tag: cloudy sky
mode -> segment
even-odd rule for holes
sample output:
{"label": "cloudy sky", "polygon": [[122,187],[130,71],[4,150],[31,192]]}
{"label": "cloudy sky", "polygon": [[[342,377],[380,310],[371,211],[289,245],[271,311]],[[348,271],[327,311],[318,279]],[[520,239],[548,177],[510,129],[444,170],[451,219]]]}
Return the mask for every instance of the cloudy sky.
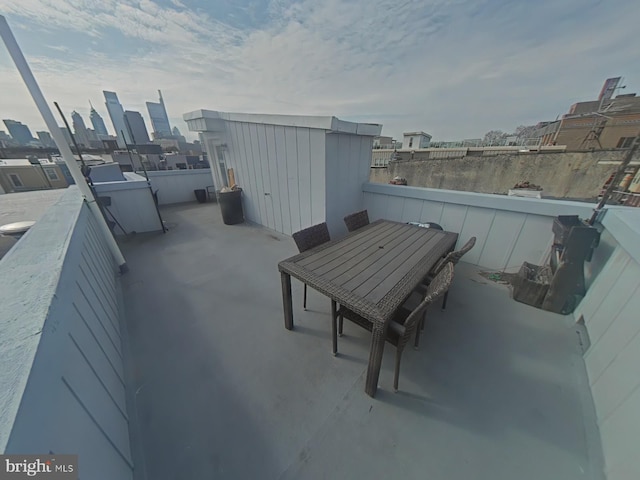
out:
{"label": "cloudy sky", "polygon": [[[157,89],[162,89],[172,124],[186,132],[181,113],[201,108],[226,111],[326,115],[335,115],[343,119],[384,124],[383,133],[397,138],[406,130],[425,130],[439,140],[480,137],[489,129],[513,130],[516,125],[554,119],[574,102],[596,98],[605,77],[625,76],[626,92],[640,90],[640,68],[637,31],[640,19],[637,0],[346,0],[0,0],[0,12],[7,18],[49,102],[58,101],[67,113],[78,109],[87,123],[90,98],[111,130],[101,90],[116,90],[125,109],[140,110],[149,124],[144,102],[157,99]],[[0,46],[0,117],[22,120],[34,131],[45,128],[5,49]]]}

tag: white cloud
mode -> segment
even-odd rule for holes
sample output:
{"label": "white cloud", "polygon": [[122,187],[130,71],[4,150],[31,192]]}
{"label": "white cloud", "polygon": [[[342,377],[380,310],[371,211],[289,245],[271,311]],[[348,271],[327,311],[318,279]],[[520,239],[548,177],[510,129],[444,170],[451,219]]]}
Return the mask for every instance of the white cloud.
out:
{"label": "white cloud", "polygon": [[[512,129],[518,124],[551,119],[564,112],[572,102],[595,97],[604,78],[621,73],[632,83],[640,84],[640,67],[629,60],[635,57],[635,31],[640,13],[629,0],[625,16],[603,5],[586,5],[580,0],[564,2],[542,1],[533,6],[528,2],[509,2],[497,7],[494,2],[468,0],[452,1],[339,0],[290,2],[281,0],[270,2],[266,26],[249,31],[232,28],[210,14],[188,10],[182,1],[173,0],[174,7],[161,6],[150,0],[3,0],[0,10],[12,20],[26,19],[53,30],[70,29],[100,39],[88,55],[61,41],[70,54],[64,61],[47,58],[47,49],[28,59],[49,100],[58,100],[68,110],[87,111],[86,97],[101,103],[102,89],[116,90],[126,108],[144,110],[144,101],[155,98],[155,89],[162,88],[170,114],[184,132],[180,114],[198,108],[275,113],[330,114],[385,124],[384,132],[398,137],[403,130],[426,130],[440,140],[480,136],[490,128]],[[0,98],[2,117],[12,116],[38,127],[42,125],[34,111],[24,108],[31,103],[4,55],[0,54],[0,91],[11,93]],[[107,29],[113,29],[145,46],[143,54],[134,49],[115,58],[99,48],[110,40]]]}

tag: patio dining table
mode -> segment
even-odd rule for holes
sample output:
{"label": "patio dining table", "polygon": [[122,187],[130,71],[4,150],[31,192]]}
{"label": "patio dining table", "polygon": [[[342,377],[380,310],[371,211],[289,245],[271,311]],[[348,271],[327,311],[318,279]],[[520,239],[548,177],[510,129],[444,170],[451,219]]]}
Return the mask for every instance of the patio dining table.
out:
{"label": "patio dining table", "polygon": [[285,328],[293,330],[293,315],[291,285],[292,276],[332,299],[332,314],[335,319],[337,303],[357,313],[372,322],[372,335],[365,389],[366,393],[373,397],[376,393],[384,348],[387,327],[394,314],[439,259],[454,248],[458,237],[456,233],[423,228],[417,226],[386,220],[378,220],[338,240],[334,240],[280,262],[278,266],[281,275]]}

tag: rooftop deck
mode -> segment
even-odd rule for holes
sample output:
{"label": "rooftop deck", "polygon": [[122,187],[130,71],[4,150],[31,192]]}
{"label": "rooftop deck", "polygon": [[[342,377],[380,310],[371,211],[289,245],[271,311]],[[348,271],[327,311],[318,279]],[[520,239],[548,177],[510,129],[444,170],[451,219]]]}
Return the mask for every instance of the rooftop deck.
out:
{"label": "rooftop deck", "polygon": [[292,239],[264,228],[248,225],[224,226],[216,205],[189,204],[162,208],[162,214],[170,229],[167,234],[143,234],[120,242],[131,272],[121,278],[135,381],[133,388],[139,424],[138,439],[142,448],[148,478],[380,478],[523,479],[561,478],[565,480],[603,478],[599,438],[582,352],[573,317],[562,317],[511,301],[507,288],[484,279],[471,264],[458,265],[446,312],[431,309],[419,352],[408,348],[404,355],[398,394],[392,393],[393,346],[386,349],[376,399],[363,393],[369,345],[368,332],[346,322],[337,357],[331,355],[329,299],[310,291],[308,312],[302,310],[302,284],[293,280],[295,331],[285,331],[277,262],[298,252]]}

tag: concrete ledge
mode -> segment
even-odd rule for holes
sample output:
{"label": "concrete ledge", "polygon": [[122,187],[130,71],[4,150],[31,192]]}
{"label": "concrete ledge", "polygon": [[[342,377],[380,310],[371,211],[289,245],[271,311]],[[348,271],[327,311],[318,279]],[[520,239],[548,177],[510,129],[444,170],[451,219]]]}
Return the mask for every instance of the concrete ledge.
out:
{"label": "concrete ledge", "polygon": [[411,198],[436,202],[462,205],[546,216],[569,215],[576,214],[583,218],[589,218],[593,212],[595,205],[579,202],[524,198],[460,191],[424,188],[372,183],[365,183],[362,190],[366,193],[374,193],[406,198]]}

